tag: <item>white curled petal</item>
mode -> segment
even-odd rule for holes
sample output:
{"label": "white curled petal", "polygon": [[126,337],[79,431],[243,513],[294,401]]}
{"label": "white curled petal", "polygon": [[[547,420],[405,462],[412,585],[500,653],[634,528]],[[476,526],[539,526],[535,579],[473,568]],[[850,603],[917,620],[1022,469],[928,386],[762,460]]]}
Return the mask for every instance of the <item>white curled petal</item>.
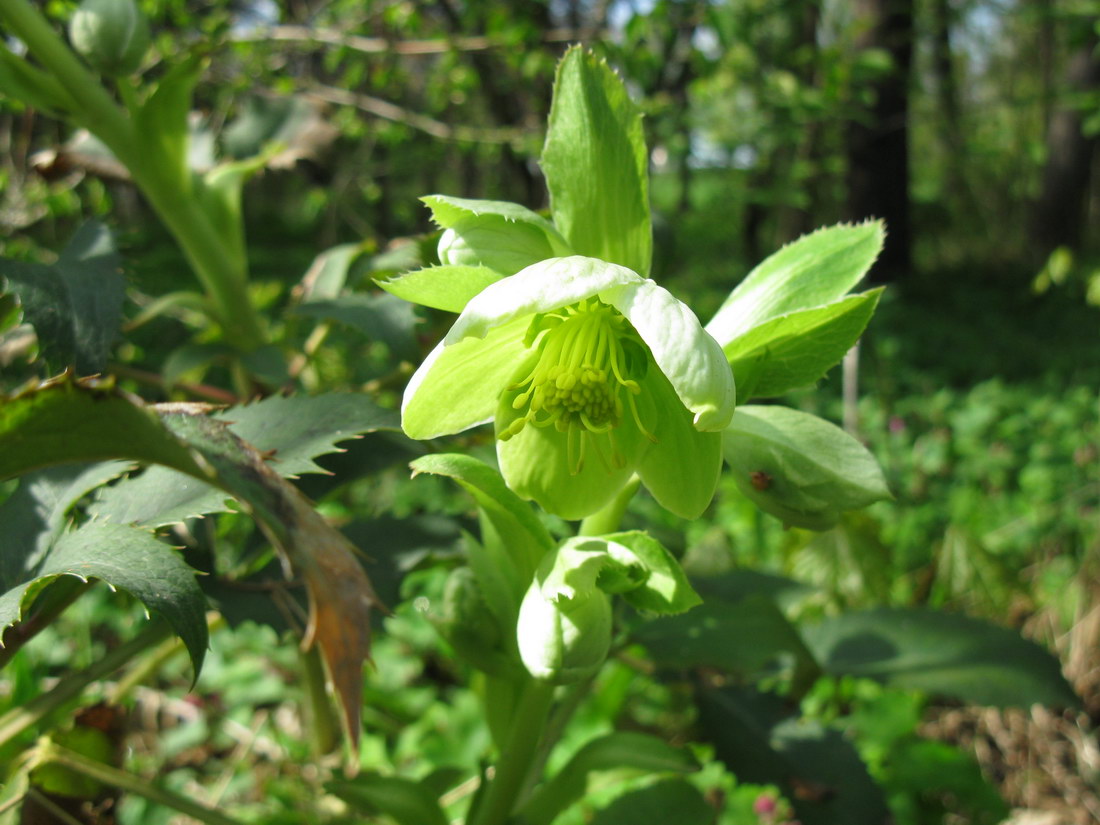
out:
{"label": "white curled petal", "polygon": [[492,420],[501,394],[513,376],[526,350],[523,341],[527,327],[527,319],[523,318],[495,328],[484,338],[461,341],[452,345],[445,342],[438,344],[416,371],[407,385],[402,402],[402,428],[408,436],[418,439],[427,439],[455,433]]}
{"label": "white curled petal", "polygon": [[627,268],[597,259],[581,256],[571,256],[541,261],[488,286],[468,302],[444,340],[450,345],[470,337],[484,338],[491,329],[514,319],[567,306],[624,285],[644,283],[642,277]]}
{"label": "white curled petal", "polygon": [[715,339],[705,331],[692,310],[650,279],[638,283],[629,283],[601,293],[601,299],[612,305],[626,317],[649,348],[659,369],[668,379],[680,400],[693,414],[693,426],[700,431],[721,431],[730,423],[735,405],[735,391],[732,370],[721,348]]}

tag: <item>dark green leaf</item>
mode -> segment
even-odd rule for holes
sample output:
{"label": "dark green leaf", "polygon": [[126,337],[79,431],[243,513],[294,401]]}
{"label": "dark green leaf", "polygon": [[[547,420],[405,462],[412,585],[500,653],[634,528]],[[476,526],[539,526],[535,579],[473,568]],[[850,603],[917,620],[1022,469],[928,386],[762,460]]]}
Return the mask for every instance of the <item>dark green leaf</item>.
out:
{"label": "dark green leaf", "polygon": [[54,76],[35,67],[24,57],[19,57],[0,45],[0,91],[7,97],[21,101],[26,105],[44,112],[60,113],[73,108],[72,98]]}
{"label": "dark green leaf", "polygon": [[718,812],[708,804],[702,793],[694,786],[681,779],[667,779],[646,787],[630,791],[617,798],[608,806],[598,811],[591,820],[591,825],[667,825],[672,822],[678,825],[713,825],[717,820]]}
{"label": "dark green leaf", "polygon": [[712,599],[684,614],[657,618],[635,627],[631,639],[646,647],[654,661],[661,667],[683,669],[703,666],[725,670],[742,677],[750,677],[783,660],[792,661],[797,670],[808,673],[816,667],[798,632],[771,600],[761,595],[752,595],[735,603]]}
{"label": "dark green leaf", "polygon": [[367,814],[382,813],[391,817],[401,825],[448,825],[448,821],[432,792],[419,783],[398,777],[387,777],[374,774],[365,774],[350,780],[338,780],[330,782],[326,785],[327,790],[342,799],[358,812]]}
{"label": "dark green leaf", "polygon": [[0,630],[19,620],[23,610],[47,584],[60,576],[75,576],[83,580],[97,579],[133,595],[151,611],[164,616],[188,649],[197,675],[200,670],[207,646],[206,601],[195,580],[194,571],[169,547],[149,533],[122,525],[92,522],[76,530],[62,534],[36,567],[33,578],[21,582],[0,595]]}
{"label": "dark green leaf", "polygon": [[554,222],[576,253],[623,265],[646,277],[649,273],[652,254],[652,233],[648,195],[648,156],[639,108],[630,100],[622,81],[605,62],[578,46],[568,50],[558,66],[545,146],[540,161],[550,193]]}
{"label": "dark green leaf", "polygon": [[317,300],[302,304],[294,309],[295,313],[303,316],[339,322],[359,331],[370,339],[384,342],[395,356],[406,359],[414,359],[419,355],[415,333],[416,317],[411,304],[392,295],[373,295],[354,293],[327,300]]}
{"label": "dark green leaf", "polygon": [[890,815],[881,790],[873,781],[851,742],[841,732],[822,727],[819,723],[794,717],[782,699],[747,688],[728,687],[723,689],[697,688],[697,702],[700,712],[700,733],[715,746],[715,754],[742,783],[777,784],[785,797],[791,801],[798,821],[805,825],[836,825],[840,823],[858,823],[862,825],[888,825]]}
{"label": "dark green leaf", "polygon": [[68,512],[77,501],[91,490],[124,472],[130,465],[124,462],[105,462],[93,464],[76,464],[48,468],[23,476],[17,489],[0,507],[0,522],[3,526],[3,533],[0,537],[0,592],[26,581],[40,565],[65,526]]}
{"label": "dark green leaf", "polygon": [[24,320],[35,328],[43,357],[58,367],[74,366],[80,375],[101,372],[120,327],[124,285],[112,237],[108,229],[100,223],[90,222],[80,227],[54,265],[43,265],[0,259],[0,274],[23,306]]}
{"label": "dark green leaf", "polygon": [[1028,707],[1035,702],[1058,707],[1076,707],[1080,703],[1061,673],[1058,659],[1040,646],[1019,636],[1016,632],[963,616],[924,610],[884,608],[843,614],[802,631],[807,643],[827,673],[876,679],[890,686],[915,689],[972,703],[1004,707]]}
{"label": "dark green leaf", "polygon": [[[689,751],[676,748],[651,735],[633,732],[613,732],[586,743],[552,779],[539,788],[518,814],[524,825],[550,825],[561,812],[585,795],[590,774],[594,772],[627,768],[648,772],[668,772],[685,773],[698,770],[699,766]],[[679,823],[679,819],[664,820]]]}

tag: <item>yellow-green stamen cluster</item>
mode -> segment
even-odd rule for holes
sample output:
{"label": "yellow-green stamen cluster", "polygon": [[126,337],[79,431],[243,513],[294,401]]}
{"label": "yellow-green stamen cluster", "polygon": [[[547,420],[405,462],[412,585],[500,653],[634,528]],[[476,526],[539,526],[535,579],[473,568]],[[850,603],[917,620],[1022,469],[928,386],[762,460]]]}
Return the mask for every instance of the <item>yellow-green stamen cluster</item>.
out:
{"label": "yellow-green stamen cluster", "polygon": [[[509,391],[521,390],[512,401],[512,409],[527,411],[499,433],[500,440],[507,440],[522,431],[525,426],[546,427],[552,425],[560,432],[567,434],[568,461],[571,472],[579,472],[584,460],[587,442],[595,436],[606,434],[611,446],[611,465],[623,466],[624,460],[616,446],[613,432],[620,424],[627,405],[640,431],[651,440],[656,440],[641,423],[634,397],[641,392],[637,378],[644,374],[628,357],[626,347],[643,352],[644,346],[627,320],[614,308],[592,298],[540,317],[533,324],[528,336],[531,345],[539,354],[533,369],[526,377],[509,387]],[[597,453],[606,466],[608,459],[593,439]]]}

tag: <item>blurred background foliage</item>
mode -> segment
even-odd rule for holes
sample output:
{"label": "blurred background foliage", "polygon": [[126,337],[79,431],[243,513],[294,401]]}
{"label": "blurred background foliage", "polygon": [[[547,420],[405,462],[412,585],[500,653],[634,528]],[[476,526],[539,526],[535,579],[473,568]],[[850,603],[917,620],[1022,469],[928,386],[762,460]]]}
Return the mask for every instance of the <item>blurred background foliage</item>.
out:
{"label": "blurred background foliage", "polygon": [[[876,605],[933,605],[1009,624],[1056,649],[1085,702],[1090,725],[1100,722],[1100,335],[1100,177],[1095,168],[1100,140],[1100,5],[1092,0],[573,0],[503,4],[486,0],[145,0],[160,57],[144,69],[158,75],[192,47],[208,51],[209,66],[196,92],[191,163],[198,169],[273,145],[265,171],[248,184],[244,203],[255,301],[272,317],[270,335],[290,364],[272,366],[269,387],[367,388],[395,402],[412,362],[445,328],[441,315],[391,317],[393,337],[371,341],[352,322],[324,329],[294,311],[307,272],[323,250],[350,243],[356,256],[345,283],[366,291],[374,274],[408,268],[423,259],[429,214],[416,198],[432,191],[547,206],[537,161],[556,61],[568,42],[586,42],[618,70],[646,112],[656,232],[655,277],[693,300],[704,320],[752,266],[780,245],[821,224],[874,216],[888,221],[887,252],[871,276],[891,285],[857,355],[815,390],[787,400],[854,429],[880,459],[896,496],[822,535],[786,529],[741,498],[727,478],[706,519],[683,525],[643,499],[636,507],[698,572],[754,566],[817,586],[807,613]],[[111,367],[155,398],[180,397],[180,381],[225,387],[212,334],[183,303],[145,322],[142,311],[191,280],[185,261],[117,166],[95,143],[39,112],[0,99],[0,256],[45,260],[89,217],[107,218],[118,235],[129,281],[128,328]],[[188,704],[182,660],[174,687],[153,711],[173,720],[175,734],[150,747],[181,789],[199,769],[230,796],[259,783],[288,810],[308,808],[292,766],[309,762],[302,739],[257,732],[289,700],[279,674],[298,666],[289,648],[254,665],[246,690],[235,674],[245,660],[227,646],[273,649],[267,627],[247,625],[206,665],[204,704]],[[399,585],[405,599],[376,650],[379,668],[367,691],[367,748],[402,756],[413,773],[443,763],[433,752],[474,764],[480,745],[468,738],[477,713],[414,601],[441,588],[440,571],[422,570]],[[987,822],[988,787],[954,755],[916,746],[923,698],[846,681],[818,687],[806,706],[825,721],[855,705],[863,757],[890,791],[899,822],[937,822],[951,793],[959,821]],[[468,506],[434,478],[406,485],[402,470],[377,475],[378,466],[412,456],[410,445],[396,438],[326,461],[344,480],[372,474],[336,498],[324,477],[304,484],[328,516],[369,537],[387,533],[371,519],[444,511],[441,529],[420,521],[403,569],[450,551]],[[680,722],[676,689],[610,670],[587,732],[629,712],[639,726],[674,731]],[[32,374],[17,306],[0,298],[0,385],[8,390]],[[48,632],[36,644],[41,668],[59,664],[58,649],[83,662],[99,642]],[[706,790],[729,795],[730,822],[769,821],[753,805],[768,791],[740,791],[719,775]],[[228,515],[183,537],[194,555],[209,541],[246,544],[248,529]],[[208,739],[208,726],[251,733],[252,748],[280,768],[246,771],[230,740]],[[920,767],[958,784],[932,799],[905,785]],[[8,703],[30,688],[30,664],[16,657]],[[46,13],[63,21],[76,3],[46,0]],[[84,609],[107,613],[121,597],[105,595]],[[129,822],[160,822],[148,811],[130,811]]]}

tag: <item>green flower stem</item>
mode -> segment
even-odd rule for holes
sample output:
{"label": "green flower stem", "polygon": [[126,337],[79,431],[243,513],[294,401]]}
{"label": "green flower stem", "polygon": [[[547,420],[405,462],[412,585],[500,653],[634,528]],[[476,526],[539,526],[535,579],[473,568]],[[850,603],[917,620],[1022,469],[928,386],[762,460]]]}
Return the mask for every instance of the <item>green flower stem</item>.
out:
{"label": "green flower stem", "polygon": [[640,478],[636,475],[631,477],[615,497],[600,510],[587,517],[582,521],[578,530],[578,536],[598,536],[616,532],[620,527],[621,521],[629,502],[637,491],[641,482]]}
{"label": "green flower stem", "polygon": [[156,787],[141,778],[47,741],[38,746],[38,757],[41,763],[52,763],[60,765],[97,781],[143,797],[152,802],[169,807],[208,825],[240,825],[239,821],[226,816],[215,810],[176,793]]}
{"label": "green flower stem", "polygon": [[259,316],[248,292],[247,271],[228,250],[191,192],[184,191],[166,168],[155,146],[147,145],[136,131],[125,110],[116,104],[98,80],[56,34],[44,18],[25,0],[3,0],[0,4],[0,18],[14,35],[20,38],[67,91],[72,117],[101,139],[130,171],[134,181],[184,251],[185,256],[212,300],[217,320],[229,342],[239,350],[247,352],[261,346],[264,338]]}
{"label": "green flower stem", "polygon": [[546,724],[554,692],[553,685],[530,678],[523,688],[512,719],[510,733],[497,764],[495,774],[480,804],[468,825],[503,825],[519,801],[520,795],[527,786]]}
{"label": "green flower stem", "polygon": [[111,651],[98,662],[81,671],[70,674],[59,681],[51,690],[12,710],[0,717],[0,745],[4,744],[71,700],[77,698],[89,684],[110,674],[144,651],[163,641],[171,632],[167,623],[158,621],[154,623],[128,642]]}

